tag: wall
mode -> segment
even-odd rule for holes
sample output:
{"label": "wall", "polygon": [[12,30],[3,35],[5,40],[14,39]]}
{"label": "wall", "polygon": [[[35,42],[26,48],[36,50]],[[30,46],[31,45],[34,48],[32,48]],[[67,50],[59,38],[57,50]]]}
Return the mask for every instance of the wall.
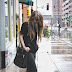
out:
{"label": "wall", "polygon": [[27,11],[28,9],[28,5],[23,4],[23,11],[22,9],[23,19],[22,17],[23,22],[24,22],[28,20]]}

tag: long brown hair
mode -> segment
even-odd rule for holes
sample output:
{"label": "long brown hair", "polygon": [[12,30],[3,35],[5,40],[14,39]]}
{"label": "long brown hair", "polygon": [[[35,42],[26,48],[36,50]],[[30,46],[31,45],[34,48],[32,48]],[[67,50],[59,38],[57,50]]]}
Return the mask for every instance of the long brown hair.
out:
{"label": "long brown hair", "polygon": [[[34,11],[31,15],[29,19],[29,25],[28,23],[29,29],[30,38],[31,40],[34,39],[35,35],[34,28],[35,25],[37,25],[37,29],[38,39],[41,39],[41,37],[43,30],[43,17],[40,12],[36,11]],[[33,20],[35,19],[36,18],[37,18],[36,22],[37,21],[36,23],[38,24],[34,24]]]}

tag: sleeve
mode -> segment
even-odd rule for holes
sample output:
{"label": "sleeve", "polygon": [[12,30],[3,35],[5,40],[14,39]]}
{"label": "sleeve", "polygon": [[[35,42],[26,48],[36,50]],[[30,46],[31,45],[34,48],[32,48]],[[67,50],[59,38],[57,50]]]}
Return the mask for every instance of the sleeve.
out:
{"label": "sleeve", "polygon": [[21,27],[20,34],[26,34],[27,32],[27,26],[24,22]]}

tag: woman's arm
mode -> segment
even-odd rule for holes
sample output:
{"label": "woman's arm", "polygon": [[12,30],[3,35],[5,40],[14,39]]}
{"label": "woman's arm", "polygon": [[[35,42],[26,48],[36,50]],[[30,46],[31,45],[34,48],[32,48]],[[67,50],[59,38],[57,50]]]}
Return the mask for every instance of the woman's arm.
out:
{"label": "woman's arm", "polygon": [[19,37],[22,45],[24,49],[28,52],[30,49],[30,48],[25,46],[23,38],[23,34],[20,34]]}

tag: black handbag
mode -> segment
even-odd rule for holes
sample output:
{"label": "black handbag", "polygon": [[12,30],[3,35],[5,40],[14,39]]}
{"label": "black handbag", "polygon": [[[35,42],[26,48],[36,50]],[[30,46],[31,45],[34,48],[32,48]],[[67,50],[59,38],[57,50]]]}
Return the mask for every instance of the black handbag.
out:
{"label": "black handbag", "polygon": [[19,67],[22,68],[26,68],[27,67],[27,63],[28,53],[24,50],[25,49],[19,46],[17,48],[17,52],[15,57],[14,60],[14,64]]}

